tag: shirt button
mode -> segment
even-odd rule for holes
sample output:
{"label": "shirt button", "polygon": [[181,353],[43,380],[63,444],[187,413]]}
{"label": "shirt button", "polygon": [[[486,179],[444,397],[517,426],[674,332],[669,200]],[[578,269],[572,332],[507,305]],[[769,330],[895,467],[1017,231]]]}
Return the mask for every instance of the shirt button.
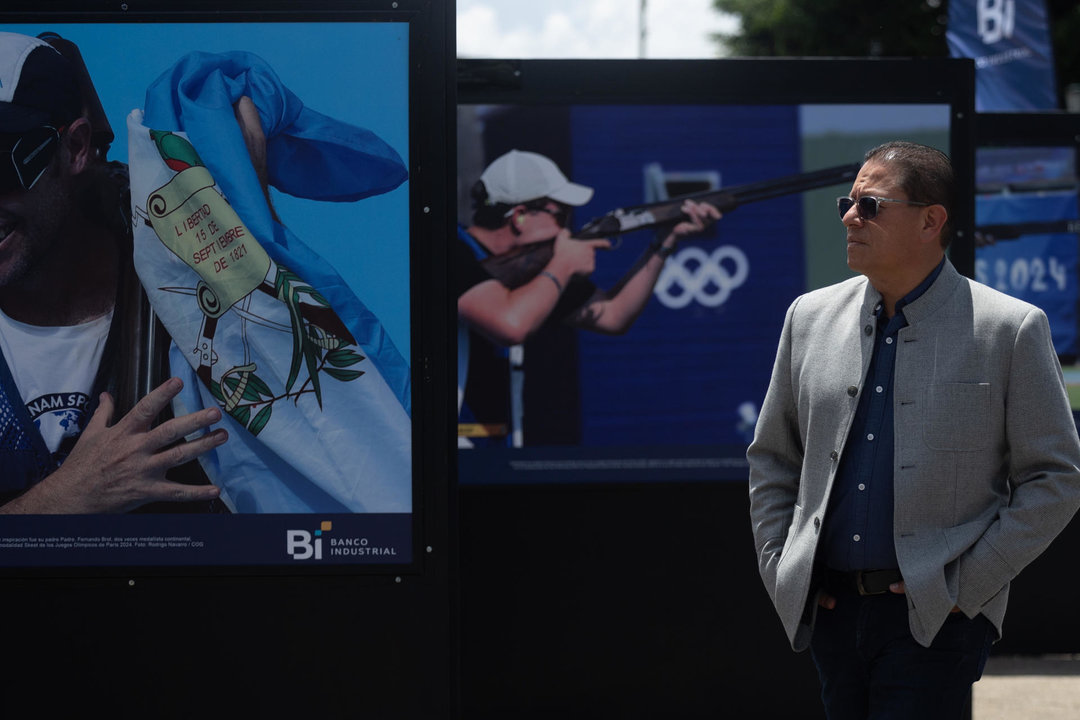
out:
{"label": "shirt button", "polygon": [[877,393],[882,393],[883,391],[883,387],[879,385],[875,389]]}
{"label": "shirt button", "polygon": [[857,386],[849,386],[847,390],[847,394],[852,397],[854,397],[858,394],[858,390]]}
{"label": "shirt button", "polygon": [[886,344],[887,344],[891,345],[893,342],[893,338],[890,337],[885,339]]}
{"label": "shirt button", "polygon": [[860,491],[864,491],[866,487],[865,484],[861,483],[857,486]]}
{"label": "shirt button", "polygon": [[869,441],[873,441],[874,439],[874,435],[871,433],[867,435],[867,440]]}
{"label": "shirt button", "polygon": [[853,539],[855,542],[859,542],[861,540],[861,536],[859,534],[855,534],[853,537]]}

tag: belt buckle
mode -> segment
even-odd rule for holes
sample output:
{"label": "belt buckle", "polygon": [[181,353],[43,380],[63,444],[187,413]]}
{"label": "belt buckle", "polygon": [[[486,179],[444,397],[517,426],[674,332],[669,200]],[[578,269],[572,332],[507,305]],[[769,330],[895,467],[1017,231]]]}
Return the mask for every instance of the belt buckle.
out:
{"label": "belt buckle", "polygon": [[855,582],[857,591],[860,596],[871,596],[883,594],[886,592],[882,590],[870,591],[866,589],[863,583],[864,571],[855,571]]}

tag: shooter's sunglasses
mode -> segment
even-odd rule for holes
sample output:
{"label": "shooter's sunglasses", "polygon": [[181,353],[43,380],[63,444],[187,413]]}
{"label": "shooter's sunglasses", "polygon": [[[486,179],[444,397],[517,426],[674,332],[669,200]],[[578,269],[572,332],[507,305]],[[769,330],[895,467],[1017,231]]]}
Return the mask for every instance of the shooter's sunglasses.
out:
{"label": "shooter's sunglasses", "polygon": [[562,228],[567,227],[570,220],[571,212],[570,208],[560,205],[558,209],[554,210],[545,206],[530,208],[530,211],[544,213],[552,216],[558,226]]}
{"label": "shooter's sunglasses", "polygon": [[932,203],[896,199],[863,195],[856,200],[848,196],[837,198],[837,205],[840,216],[842,220],[853,206],[856,206],[858,216],[865,220],[870,220],[875,218],[879,212],[880,204],[884,202],[898,203],[917,206],[930,206]]}
{"label": "shooter's sunglasses", "polygon": [[42,126],[20,133],[0,133],[0,194],[30,190],[48,167],[59,146],[60,135],[64,128],[58,130],[51,126]]}
{"label": "shooter's sunglasses", "polygon": [[[543,213],[552,216],[557,225],[561,228],[568,228],[572,215],[572,207],[556,201],[545,198],[536,200],[530,201],[523,204],[527,211]],[[558,209],[553,209],[546,207],[550,203],[555,204]],[[507,212],[506,217],[510,217],[512,210]]]}

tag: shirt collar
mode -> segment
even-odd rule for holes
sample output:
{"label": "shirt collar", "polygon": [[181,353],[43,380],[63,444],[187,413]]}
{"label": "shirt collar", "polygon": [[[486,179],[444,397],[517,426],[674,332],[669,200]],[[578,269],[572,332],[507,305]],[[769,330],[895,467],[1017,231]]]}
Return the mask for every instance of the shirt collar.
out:
{"label": "shirt collar", "polygon": [[459,224],[457,228],[458,238],[468,246],[477,260],[482,261],[491,256],[493,254],[475,238],[464,226]]}
{"label": "shirt collar", "polygon": [[[941,273],[945,263],[945,257],[943,257],[936,267],[911,291],[897,301],[895,308],[895,314],[900,315],[904,307],[913,302],[923,295],[931,286]],[[880,319],[883,306],[880,301],[874,308],[874,312]]]}
{"label": "shirt collar", "polygon": [[895,311],[899,312],[903,307],[919,298],[933,283],[940,274],[945,262],[944,256],[938,264],[919,285],[897,302]]}

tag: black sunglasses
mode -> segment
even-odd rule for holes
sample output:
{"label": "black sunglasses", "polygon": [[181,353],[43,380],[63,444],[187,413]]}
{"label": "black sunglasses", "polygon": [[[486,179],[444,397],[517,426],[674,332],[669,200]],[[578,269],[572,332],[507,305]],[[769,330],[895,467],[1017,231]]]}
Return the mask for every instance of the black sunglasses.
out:
{"label": "black sunglasses", "polygon": [[566,206],[559,204],[557,209],[552,209],[544,205],[534,205],[526,207],[528,211],[544,213],[552,216],[557,225],[561,228],[568,228],[572,213],[572,209]]}
{"label": "black sunglasses", "polygon": [[852,207],[856,206],[858,216],[865,220],[870,220],[876,217],[880,208],[880,204],[884,202],[899,203],[916,206],[930,206],[931,203],[863,195],[856,200],[848,196],[837,198],[837,205],[840,216],[842,220]]}
{"label": "black sunglasses", "polygon": [[60,134],[64,128],[58,130],[51,126],[43,126],[18,134],[0,134],[0,147],[10,149],[0,152],[0,195],[21,190],[26,191],[30,190],[49,166],[59,146]]}

